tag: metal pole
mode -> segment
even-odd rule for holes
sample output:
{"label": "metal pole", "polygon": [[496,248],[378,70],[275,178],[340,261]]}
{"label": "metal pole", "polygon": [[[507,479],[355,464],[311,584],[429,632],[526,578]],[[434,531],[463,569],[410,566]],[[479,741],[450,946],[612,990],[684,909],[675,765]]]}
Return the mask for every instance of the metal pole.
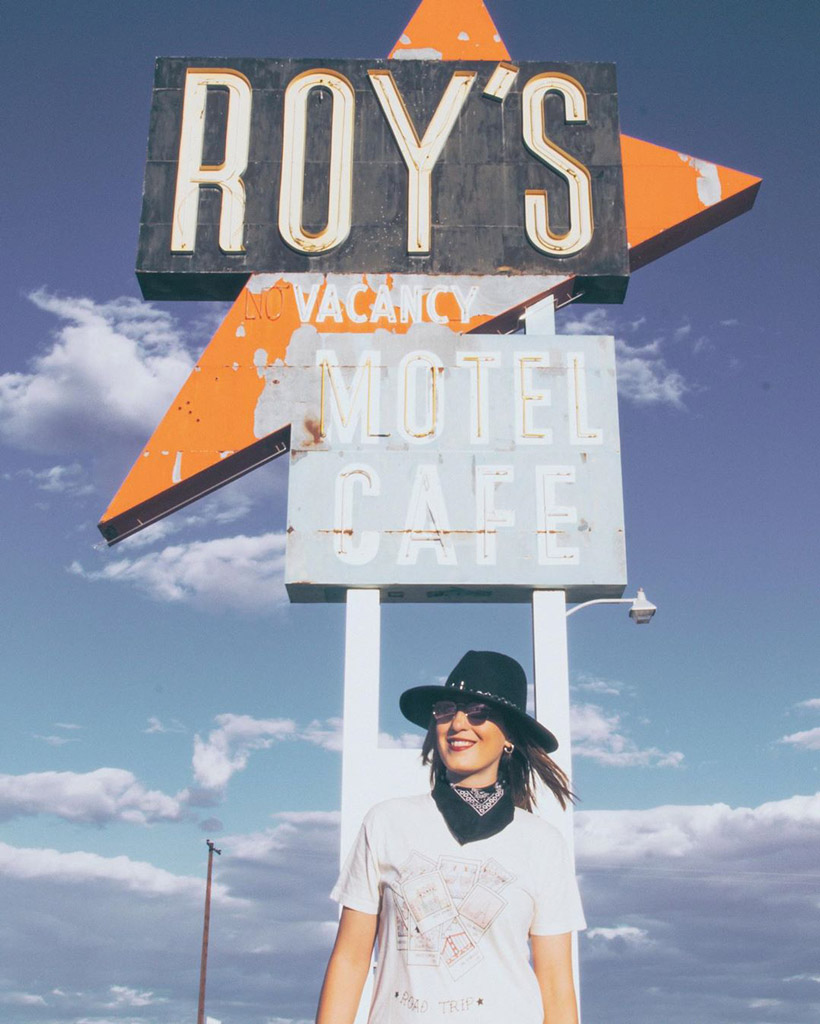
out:
{"label": "metal pole", "polygon": [[348,589],[346,597],[345,662],[344,677],[342,783],[340,861],[342,864],[355,839],[365,813],[376,800],[385,798],[373,794],[373,776],[378,744],[380,676],[380,635],[381,617],[380,594],[378,590]]}
{"label": "metal pole", "polygon": [[204,1024],[206,979],[209,933],[213,856],[214,852],[221,856],[221,850],[217,849],[211,840],[206,840],[208,847],[208,860],[202,947],[197,1024]]}
{"label": "metal pole", "polygon": [[602,599],[595,599],[578,604],[566,611],[566,618],[572,615],[579,611],[592,605],[607,604],[634,604],[634,598],[604,598]]}
{"label": "metal pole", "polygon": [[[340,859],[343,863],[355,838],[364,815],[374,801],[373,790],[373,776],[378,744],[380,675],[380,629],[381,621],[380,594],[378,590],[348,589],[347,594],[344,693],[341,834]],[[354,1024],[365,1024],[369,1011],[373,985],[372,963],[363,990]]]}

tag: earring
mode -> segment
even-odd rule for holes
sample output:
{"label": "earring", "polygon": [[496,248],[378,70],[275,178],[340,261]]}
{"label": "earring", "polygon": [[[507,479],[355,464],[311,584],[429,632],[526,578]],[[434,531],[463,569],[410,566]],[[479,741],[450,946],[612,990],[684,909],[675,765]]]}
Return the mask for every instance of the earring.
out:
{"label": "earring", "polygon": [[512,754],[515,748],[514,744],[510,743],[504,745],[503,752],[508,755]]}

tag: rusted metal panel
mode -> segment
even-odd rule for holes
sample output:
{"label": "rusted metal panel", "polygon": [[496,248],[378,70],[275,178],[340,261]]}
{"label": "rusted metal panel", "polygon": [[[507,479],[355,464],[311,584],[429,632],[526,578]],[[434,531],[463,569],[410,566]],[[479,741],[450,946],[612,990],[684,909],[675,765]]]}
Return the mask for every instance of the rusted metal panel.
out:
{"label": "rusted metal panel", "polygon": [[572,600],[621,595],[626,579],[622,491],[613,339],[598,337],[461,335],[436,325],[416,325],[403,339],[381,330],[372,335],[322,335],[307,326],[293,336],[287,358],[293,419],[289,497],[286,581],[291,601],[341,599],[346,587],[378,587],[385,600],[529,600],[533,588],[566,589]]}
{"label": "rusted metal panel", "polygon": [[629,278],[615,72],[613,64],[475,61],[204,59],[164,58],[157,61],[137,270],[146,298],[234,297],[241,273],[284,272],[577,275],[589,301],[620,301]]}

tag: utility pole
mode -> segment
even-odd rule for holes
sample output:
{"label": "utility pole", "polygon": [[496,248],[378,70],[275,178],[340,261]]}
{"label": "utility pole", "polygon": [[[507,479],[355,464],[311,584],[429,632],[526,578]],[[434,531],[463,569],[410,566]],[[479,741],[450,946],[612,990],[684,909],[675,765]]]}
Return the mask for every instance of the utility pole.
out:
{"label": "utility pole", "polygon": [[215,848],[215,844],[209,838],[206,842],[209,850],[208,861],[202,944],[199,995],[197,1024],[205,1024],[205,1001],[206,979],[209,933],[213,854],[221,855],[221,850]]}

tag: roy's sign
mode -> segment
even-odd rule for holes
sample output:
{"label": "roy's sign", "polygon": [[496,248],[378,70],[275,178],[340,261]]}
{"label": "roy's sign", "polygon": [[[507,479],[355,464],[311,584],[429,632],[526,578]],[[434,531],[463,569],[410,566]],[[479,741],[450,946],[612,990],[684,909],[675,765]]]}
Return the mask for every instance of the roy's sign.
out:
{"label": "roy's sign", "polygon": [[608,63],[547,63],[244,59],[228,61],[167,58],[157,61],[137,270],[143,293],[150,298],[234,298],[252,272],[307,272],[471,275],[574,274],[585,301],[621,301],[629,279],[615,69]]}
{"label": "roy's sign", "polygon": [[621,595],[626,578],[623,513],[613,339],[604,337],[518,335],[513,343],[496,335],[458,335],[439,325],[416,325],[403,338],[383,329],[371,334],[319,334],[311,325],[298,329],[292,337],[285,366],[257,351],[257,372],[265,383],[256,406],[257,431],[264,434],[277,420],[279,387],[290,394],[292,418],[286,580],[292,601],[343,600],[347,587],[378,586],[385,600],[450,600],[455,595],[482,600],[526,600],[534,587],[564,587],[572,600]]}
{"label": "roy's sign", "polygon": [[[102,517],[98,527],[111,545],[288,451],[294,436],[294,474],[332,454],[365,467],[351,475],[333,512],[324,495],[320,520],[308,521],[293,504],[293,552],[299,529],[313,532],[332,570],[293,569],[292,594],[306,578],[327,579],[327,594],[336,594],[339,563],[352,573],[357,552],[374,550],[370,564],[383,580],[396,580],[397,537],[423,515],[450,523],[453,540],[405,548],[418,553],[408,579],[419,565],[431,565],[449,594],[459,594],[466,573],[477,581],[475,593],[489,594],[487,562],[474,554],[495,508],[514,514],[516,526],[497,522],[498,565],[506,573],[520,527],[522,579],[543,585],[538,519],[558,507],[574,509],[579,521],[559,546],[578,550],[579,563],[567,566],[566,585],[616,587],[623,574],[618,554],[620,486],[612,473],[600,485],[618,504],[611,523],[593,514],[579,484],[604,450],[553,452],[543,441],[537,462],[480,462],[473,442],[462,448],[449,427],[469,414],[448,411],[466,367],[441,359],[453,382],[446,390],[448,430],[434,459],[421,439],[405,439],[407,476],[394,482],[389,462],[374,464],[372,444],[348,452],[351,440],[320,433],[322,444],[302,438],[307,420],[293,411],[290,392],[274,383],[290,378],[291,338],[308,330],[339,360],[338,373],[326,364],[342,402],[359,368],[357,351],[337,350],[324,336],[386,332],[399,338],[427,323],[463,336],[511,334],[544,301],[622,301],[628,274],[751,208],[760,184],[759,178],[619,133],[614,66],[586,62],[514,64],[481,0],[424,0],[386,60],[159,59],[156,66],[137,269],[147,299],[236,299]],[[328,549],[328,534],[344,539],[350,529],[372,539],[377,506],[390,525],[377,544]],[[383,407],[377,419],[394,426],[374,450],[387,458],[401,433],[396,411]],[[555,503],[545,502],[544,482],[554,466],[575,466],[575,480],[555,483]],[[606,534],[613,543],[605,571],[595,567],[591,548]],[[441,501],[421,506],[410,475],[430,493],[440,484]],[[464,495],[482,493],[489,487],[486,523]],[[507,425],[508,451],[523,457],[528,447]],[[511,368],[487,364],[487,381],[494,387]],[[450,471],[454,449],[465,459],[458,488]],[[512,465],[512,478],[493,478],[494,465]],[[511,359],[519,344],[507,338],[497,348]],[[401,373],[397,360],[379,364],[381,375]],[[557,412],[526,400],[524,406],[546,417]],[[554,439],[568,436],[558,422],[548,424]],[[315,375],[319,367],[308,358],[302,369]]]}

